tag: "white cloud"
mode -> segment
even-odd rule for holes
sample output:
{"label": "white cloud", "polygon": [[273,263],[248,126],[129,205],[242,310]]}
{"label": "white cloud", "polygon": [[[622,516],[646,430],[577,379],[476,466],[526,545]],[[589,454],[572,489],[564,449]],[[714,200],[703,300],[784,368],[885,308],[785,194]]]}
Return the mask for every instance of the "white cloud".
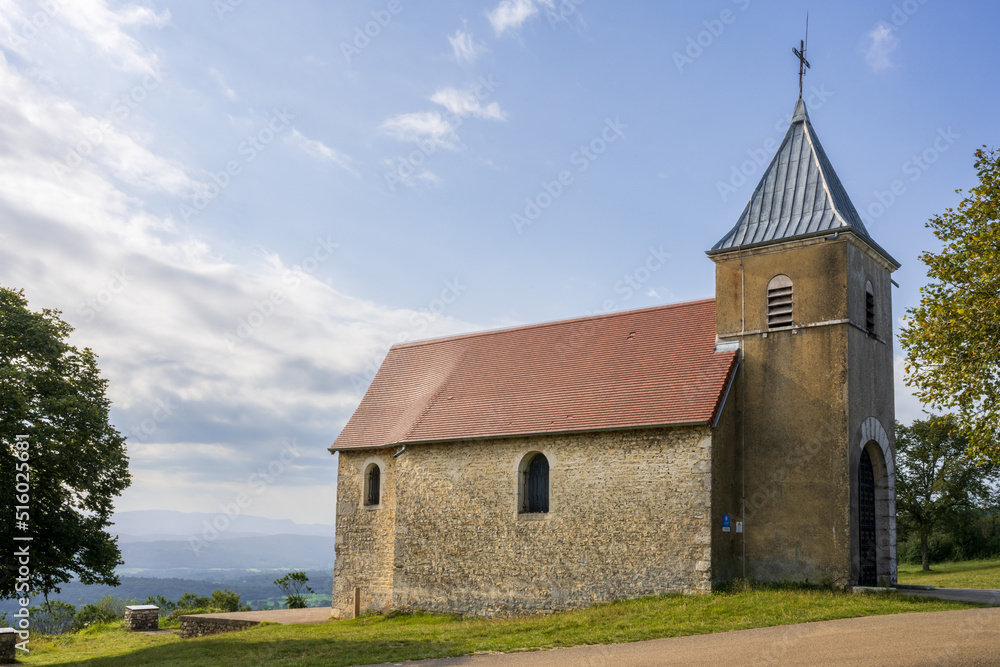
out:
{"label": "white cloud", "polygon": [[388,119],[381,125],[381,129],[385,134],[401,141],[417,143],[430,140],[435,145],[456,150],[458,138],[455,132],[456,127],[439,112],[418,112],[401,114]]}
{"label": "white cloud", "polygon": [[394,182],[398,182],[408,187],[419,190],[439,186],[443,183],[443,179],[435,173],[423,167],[415,166],[403,159],[385,160],[384,164],[388,172],[392,173],[394,177]]}
{"label": "white cloud", "polygon": [[498,36],[509,31],[516,31],[526,21],[537,13],[541,4],[553,9],[554,5],[553,0],[502,0],[496,8],[487,13],[487,17]]}
{"label": "white cloud", "polygon": [[504,120],[506,116],[496,101],[483,106],[474,89],[463,91],[452,88],[445,88],[433,94],[430,100],[444,107],[455,116],[462,117],[472,116],[485,119],[498,120]]}
{"label": "white cloud", "polygon": [[1,0],[0,5],[0,40],[7,47],[25,57],[34,44],[41,41],[50,43],[89,44],[118,70],[147,73],[159,71],[158,57],[126,31],[148,26],[162,27],[170,21],[169,10],[158,13],[149,7],[129,4],[112,9],[106,0],[80,0],[38,3],[27,0]]}
{"label": "white cloud", "polygon": [[503,120],[507,117],[496,101],[484,105],[475,92],[479,89],[460,90],[453,88],[444,88],[431,95],[431,101],[445,108],[448,112],[447,116],[439,112],[417,112],[396,115],[385,121],[380,128],[384,133],[398,140],[415,143],[430,142],[436,146],[457,150],[459,146],[458,128],[466,116],[490,120]]}
{"label": "white cloud", "polygon": [[148,52],[136,39],[125,32],[126,28],[149,26],[161,27],[170,21],[169,10],[158,15],[152,8],[136,5],[125,5],[116,10],[109,8],[106,0],[75,0],[59,4],[58,14],[71,26],[81,33],[118,67],[125,70],[145,72],[153,72],[159,68],[157,56]]}
{"label": "white cloud", "polygon": [[898,46],[899,41],[891,27],[883,23],[874,27],[867,36],[870,41],[865,53],[866,63],[877,73],[889,69],[893,66],[891,56]]}
{"label": "white cloud", "polygon": [[239,97],[235,90],[228,86],[222,73],[218,70],[212,67],[209,72],[219,85],[221,90],[225,97],[231,101],[238,101]]}
{"label": "white cloud", "polygon": [[[300,464],[255,503],[253,513],[327,522],[333,498],[332,458],[325,450],[361,398],[355,381],[404,333],[412,334],[419,310],[388,307],[347,294],[322,278],[339,258],[337,239],[303,239],[303,256],[288,258],[265,252],[256,257],[241,257],[242,248],[224,247],[195,231],[173,224],[170,202],[198,191],[199,184],[188,175],[199,170],[159,154],[150,146],[156,130],[131,136],[114,123],[81,110],[81,103],[38,81],[0,54],[0,234],[0,285],[25,289],[32,309],[59,308],[75,330],[72,342],[95,349],[113,401],[112,420],[128,438],[136,484],[118,503],[118,509],[146,509],[164,505],[209,511],[231,499],[252,472],[274,458],[283,438],[296,439],[305,452]],[[292,135],[307,154],[336,163],[347,158],[320,142],[296,133]],[[88,137],[97,137],[95,145],[75,167],[56,175],[54,167]],[[471,328],[445,316],[426,322],[420,336],[441,335]],[[291,505],[287,498],[311,497],[315,503]],[[116,69],[125,60],[110,59]]]}
{"label": "white cloud", "polygon": [[476,43],[470,34],[461,29],[457,29],[454,36],[449,36],[448,39],[453,49],[455,59],[461,63],[473,63],[486,49],[484,45]]}
{"label": "white cloud", "polygon": [[326,145],[321,141],[308,138],[301,134],[297,129],[293,129],[292,135],[290,135],[290,140],[297,145],[306,153],[312,157],[325,161],[330,162],[356,176],[361,176],[351,165],[352,160],[349,156]]}

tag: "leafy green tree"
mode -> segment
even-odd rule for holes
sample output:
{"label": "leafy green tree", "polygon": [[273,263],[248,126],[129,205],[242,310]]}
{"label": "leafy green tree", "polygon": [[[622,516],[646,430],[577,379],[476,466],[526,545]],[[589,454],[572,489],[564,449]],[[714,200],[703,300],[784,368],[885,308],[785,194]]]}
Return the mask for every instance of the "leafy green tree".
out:
{"label": "leafy green tree", "polygon": [[278,579],[274,582],[282,591],[286,598],[286,604],[289,609],[306,608],[307,604],[305,593],[311,593],[314,591],[307,585],[308,577],[304,572],[292,572]]}
{"label": "leafy green tree", "polygon": [[241,606],[240,595],[228,589],[216,589],[211,596],[211,606],[227,612],[250,611],[250,605],[246,604]]}
{"label": "leafy green tree", "polygon": [[968,436],[970,454],[1000,462],[1000,314],[1000,151],[976,150],[976,166],[979,182],[955,210],[949,208],[926,224],[944,245],[939,253],[925,252],[920,257],[928,269],[929,284],[923,287],[920,305],[909,310],[899,338],[906,352],[906,381],[923,403],[955,413],[963,430]]}
{"label": "leafy green tree", "polygon": [[[96,357],[90,349],[79,350],[65,342],[73,329],[59,317],[59,311],[30,312],[23,292],[0,288],[0,509],[0,544],[0,598],[25,597],[27,592],[41,592],[46,597],[75,576],[84,584],[120,585],[113,569],[122,562],[117,540],[107,533],[115,498],[131,483],[124,439],[109,422],[110,402],[105,395],[107,383],[99,374]],[[27,548],[28,577],[20,577],[21,558],[15,552]],[[14,541],[14,536],[34,538],[30,541]]]}
{"label": "leafy green tree", "polygon": [[967,454],[968,440],[960,433],[953,418],[932,416],[925,420],[915,420],[909,427],[896,423],[896,492],[897,512],[903,529],[915,533],[920,539],[922,570],[929,571],[928,540],[936,528],[949,520],[960,519],[963,513],[991,503],[991,483],[996,481],[997,465],[990,463],[976,463]]}

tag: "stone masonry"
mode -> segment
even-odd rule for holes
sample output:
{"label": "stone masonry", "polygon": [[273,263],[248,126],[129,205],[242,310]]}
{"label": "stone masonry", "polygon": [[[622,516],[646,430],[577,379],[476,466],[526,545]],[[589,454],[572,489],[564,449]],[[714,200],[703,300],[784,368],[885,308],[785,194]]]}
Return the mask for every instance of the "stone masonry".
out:
{"label": "stone masonry", "polygon": [[152,605],[135,605],[133,606],[126,606],[124,617],[124,625],[126,629],[133,631],[142,631],[157,630],[159,627],[158,623],[159,617],[159,607]]}
{"label": "stone masonry", "polygon": [[181,639],[185,639],[243,630],[259,625],[260,621],[213,617],[212,613],[202,615],[186,615],[180,617],[180,626],[179,635]]}
{"label": "stone masonry", "polygon": [[[333,604],[335,617],[353,617],[356,591],[360,613],[385,611],[391,607],[491,616],[575,608],[603,601],[657,594],[709,592],[712,585],[712,430],[707,426],[639,429],[410,445],[400,457],[392,458],[399,448],[340,452]],[[550,512],[543,514],[519,514],[519,465],[534,452],[543,452],[550,464]],[[382,469],[382,503],[372,509],[363,504],[363,471],[375,461]]]}
{"label": "stone masonry", "polygon": [[16,645],[18,638],[16,630],[12,628],[0,628],[0,665],[15,664]]}

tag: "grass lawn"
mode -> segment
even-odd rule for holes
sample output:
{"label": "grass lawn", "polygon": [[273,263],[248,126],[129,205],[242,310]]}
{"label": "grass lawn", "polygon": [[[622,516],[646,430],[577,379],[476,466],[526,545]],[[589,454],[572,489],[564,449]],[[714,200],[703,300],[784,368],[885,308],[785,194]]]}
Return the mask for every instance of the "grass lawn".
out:
{"label": "grass lawn", "polygon": [[1000,589],[1000,559],[991,559],[932,564],[930,572],[922,572],[920,565],[900,564],[898,570],[898,582],[904,584],[930,585],[938,587],[953,588]]}
{"label": "grass lawn", "polygon": [[547,615],[491,620],[464,620],[447,615],[427,614],[374,616],[310,626],[263,625],[246,631],[181,641],[175,634],[154,636],[130,634],[118,625],[96,627],[77,635],[49,640],[33,637],[30,655],[22,661],[27,665],[84,664],[89,667],[137,665],[215,666],[300,665],[351,665],[470,654],[480,652],[507,652],[589,644],[615,643],[870,615],[962,609],[978,606],[886,593],[855,595],[824,590],[761,588],[707,595],[655,597],[597,605],[586,609]]}

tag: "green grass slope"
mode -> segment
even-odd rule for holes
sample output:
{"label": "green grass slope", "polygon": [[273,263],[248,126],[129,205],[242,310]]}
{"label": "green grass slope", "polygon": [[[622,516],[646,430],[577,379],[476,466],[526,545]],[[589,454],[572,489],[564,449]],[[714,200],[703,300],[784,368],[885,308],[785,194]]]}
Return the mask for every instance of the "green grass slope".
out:
{"label": "green grass slope", "polygon": [[471,654],[481,652],[509,652],[591,644],[606,644],[870,615],[959,609],[977,606],[887,593],[856,595],[823,590],[763,588],[698,596],[663,596],[598,605],[582,610],[510,619],[466,620],[446,615],[428,614],[374,616],[310,626],[263,625],[246,631],[181,641],[175,635],[130,634],[118,626],[101,626],[73,636],[32,640],[30,656],[21,659],[28,665],[82,664],[91,667],[115,667],[147,665],[201,666],[320,665],[330,667]]}
{"label": "green grass slope", "polygon": [[920,565],[900,564],[898,572],[898,582],[902,584],[929,585],[942,588],[1000,589],[1000,559],[975,560],[933,564],[930,572],[922,572]]}

